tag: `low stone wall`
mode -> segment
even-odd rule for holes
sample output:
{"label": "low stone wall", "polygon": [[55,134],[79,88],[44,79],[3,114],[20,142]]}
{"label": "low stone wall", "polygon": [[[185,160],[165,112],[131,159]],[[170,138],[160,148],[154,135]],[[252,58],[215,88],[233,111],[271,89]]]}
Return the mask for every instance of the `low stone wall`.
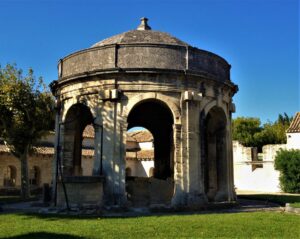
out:
{"label": "low stone wall", "polygon": [[[103,202],[103,186],[104,178],[100,176],[75,176],[71,177],[64,177],[63,180],[66,188],[66,192],[68,199],[69,205],[72,207],[83,207],[92,205],[93,206],[101,207]],[[59,181],[57,187],[57,207],[66,207],[66,200],[63,188],[63,185],[61,181]]]}
{"label": "low stone wall", "polygon": [[300,214],[300,208],[296,208],[289,205],[291,204],[287,203],[285,207],[285,211],[288,212],[299,214]]}
{"label": "low stone wall", "polygon": [[245,147],[238,142],[233,140],[233,149],[234,171],[234,180],[235,186],[237,190],[247,191],[268,192],[281,192],[279,180],[279,171],[275,170],[274,166],[274,162],[276,154],[279,149],[285,149],[286,145],[282,144],[274,145],[265,145],[262,150],[261,156],[260,160],[253,147]]}
{"label": "low stone wall", "polygon": [[126,189],[127,193],[128,201],[132,203],[132,206],[138,207],[156,205],[161,204],[165,205],[169,205],[173,196],[174,192],[174,182],[172,179],[162,180],[154,178],[134,177],[128,177],[126,181]]}

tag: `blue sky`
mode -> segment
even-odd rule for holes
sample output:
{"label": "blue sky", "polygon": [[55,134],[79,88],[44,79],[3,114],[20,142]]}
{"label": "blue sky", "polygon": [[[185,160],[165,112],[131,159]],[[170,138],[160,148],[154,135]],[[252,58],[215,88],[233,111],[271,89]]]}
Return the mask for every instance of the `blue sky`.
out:
{"label": "blue sky", "polygon": [[108,1],[82,0],[0,0],[0,63],[3,67],[7,63],[15,63],[25,70],[32,66],[37,76],[43,76],[45,81],[49,83],[57,78],[57,60],[75,51],[89,47],[96,42],[116,34],[136,28],[141,17],[146,16],[152,29],[166,32],[201,49],[211,51],[223,57],[232,65],[231,76],[232,81],[238,85],[240,90],[234,97],[237,110],[233,117],[248,116],[259,117],[264,123],[268,120],[274,121],[280,113],[286,112],[291,115],[300,110],[299,85],[299,4],[298,0],[200,0],[196,1],[170,0],[149,1],[133,0]]}

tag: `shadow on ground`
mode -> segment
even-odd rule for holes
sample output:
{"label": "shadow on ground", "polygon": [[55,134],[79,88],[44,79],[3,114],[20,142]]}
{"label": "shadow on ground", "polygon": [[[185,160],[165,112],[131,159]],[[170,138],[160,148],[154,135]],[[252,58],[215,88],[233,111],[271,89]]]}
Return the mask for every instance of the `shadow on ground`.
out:
{"label": "shadow on ground", "polygon": [[54,239],[52,238],[59,239],[82,239],[85,237],[81,237],[65,234],[49,233],[47,232],[34,232],[36,233],[31,233],[15,236],[10,237],[6,237],[4,238],[11,239]]}

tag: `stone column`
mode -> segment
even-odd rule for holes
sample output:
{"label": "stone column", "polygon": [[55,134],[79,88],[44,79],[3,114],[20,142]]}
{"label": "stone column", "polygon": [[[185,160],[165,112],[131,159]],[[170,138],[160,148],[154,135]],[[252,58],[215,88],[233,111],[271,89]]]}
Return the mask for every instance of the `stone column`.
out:
{"label": "stone column", "polygon": [[125,171],[124,148],[122,140],[123,140],[123,132],[121,135],[120,120],[120,111],[121,105],[119,102],[105,101],[101,112],[103,121],[103,173],[105,177],[105,188],[104,186],[105,203],[108,205],[122,205],[126,201],[125,194]]}
{"label": "stone column", "polygon": [[184,204],[184,200],[183,200],[185,196],[184,189],[184,184],[183,180],[184,176],[183,168],[182,153],[182,125],[180,124],[174,124],[173,127],[173,131],[174,137],[173,135],[174,143],[174,194],[172,198],[171,204],[175,207],[179,207],[183,205]]}
{"label": "stone column", "polygon": [[188,207],[197,207],[202,205],[207,202],[203,189],[201,182],[201,158],[200,137],[200,101],[194,99],[193,101],[189,101],[186,105],[188,107],[187,112],[188,110],[187,117],[187,134],[188,148],[187,146],[188,154],[188,175],[187,173],[188,181]]}
{"label": "stone column", "polygon": [[115,198],[116,204],[120,206],[125,204],[127,200],[126,201],[125,179],[125,175],[126,161],[125,157],[126,153],[126,140],[124,144],[124,140],[126,139],[127,128],[127,124],[121,124],[124,120],[122,116],[122,103],[120,102],[115,101],[114,104],[114,153],[113,151],[115,166],[114,170],[115,174],[115,180],[114,184],[115,190],[114,194]]}

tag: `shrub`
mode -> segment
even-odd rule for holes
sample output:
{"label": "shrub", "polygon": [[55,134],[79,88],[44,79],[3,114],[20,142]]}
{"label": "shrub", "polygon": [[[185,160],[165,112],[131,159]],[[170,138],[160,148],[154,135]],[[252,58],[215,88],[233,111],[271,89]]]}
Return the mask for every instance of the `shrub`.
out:
{"label": "shrub", "polygon": [[279,177],[281,187],[284,192],[295,193],[300,193],[300,150],[294,150],[296,149],[288,150],[282,150],[282,149],[277,152],[277,154],[275,158],[275,169],[280,171],[280,179]]}

